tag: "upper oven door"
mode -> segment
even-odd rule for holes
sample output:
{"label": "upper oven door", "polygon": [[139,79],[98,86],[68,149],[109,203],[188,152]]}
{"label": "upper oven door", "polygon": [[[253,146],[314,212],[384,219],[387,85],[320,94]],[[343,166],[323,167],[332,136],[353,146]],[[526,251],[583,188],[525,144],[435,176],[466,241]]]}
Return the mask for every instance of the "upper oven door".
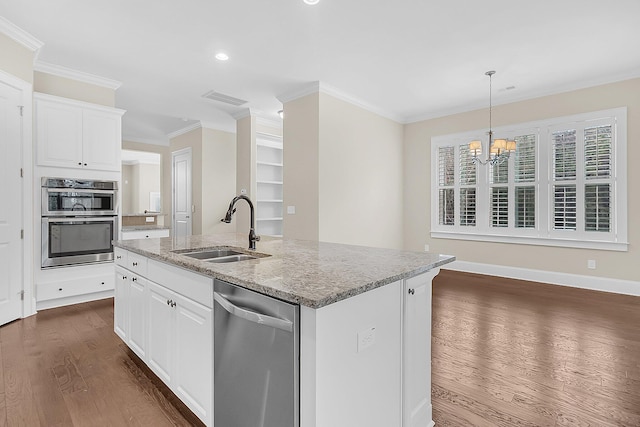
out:
{"label": "upper oven door", "polygon": [[88,215],[92,216],[101,215],[117,215],[117,199],[115,190],[78,189],[62,188],[50,188],[42,187],[42,216],[76,215]]}

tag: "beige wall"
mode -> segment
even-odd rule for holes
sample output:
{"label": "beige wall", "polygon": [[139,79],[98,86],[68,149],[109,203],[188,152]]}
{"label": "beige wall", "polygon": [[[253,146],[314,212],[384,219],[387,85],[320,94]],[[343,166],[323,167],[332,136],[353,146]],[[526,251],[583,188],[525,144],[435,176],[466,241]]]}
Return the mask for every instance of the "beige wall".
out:
{"label": "beige wall", "polygon": [[135,213],[133,206],[133,196],[135,191],[136,183],[134,180],[134,176],[133,165],[124,165],[123,163],[121,170],[121,185],[120,189],[121,197],[121,207],[120,211],[122,214]]}
{"label": "beige wall", "polygon": [[[240,195],[243,188],[247,191],[247,195],[254,203],[256,200],[256,147],[255,143],[256,137],[256,117],[251,115],[236,121],[236,177],[235,194],[227,202],[227,208],[232,198],[236,195]],[[243,233],[248,232],[250,223],[250,210],[248,206],[245,202],[241,202],[238,206],[237,211],[232,222],[236,224],[236,230]]]}
{"label": "beige wall", "polygon": [[295,206],[296,215],[285,215],[284,232],[285,237],[381,247],[402,248],[403,231],[402,224],[402,165],[403,129],[402,125],[324,93],[316,93],[285,103],[284,140],[284,206]]}
{"label": "beige wall", "polygon": [[[284,113],[286,118],[283,125],[283,203],[285,211],[283,225],[283,236],[288,238],[319,241],[319,147],[320,113],[319,92],[288,102],[284,104]],[[295,206],[296,214],[291,216],[286,214],[287,206]]]}
{"label": "beige wall", "polygon": [[11,38],[0,32],[0,69],[21,79],[32,84],[34,79],[33,72],[34,52],[25,47]]}
{"label": "beige wall", "polygon": [[150,210],[150,192],[160,192],[160,165],[141,163],[139,164],[133,165],[133,178],[135,182],[135,191],[133,195],[132,206],[135,213],[141,213]]}
{"label": "beige wall", "polygon": [[[406,125],[404,141],[404,247],[411,250],[423,250],[425,244],[430,244],[430,251],[455,255],[459,259],[465,261],[556,272],[640,281],[640,271],[635,264],[640,258],[640,223],[634,220],[640,210],[640,200],[637,189],[640,184],[640,170],[628,163],[628,184],[629,252],[621,252],[465,241],[430,238],[430,139],[434,136],[485,128],[487,124],[487,111],[484,109]],[[628,108],[628,159],[640,159],[640,78],[627,81],[605,85],[494,107],[493,126],[500,126],[625,106]],[[592,271],[586,268],[588,258],[596,260],[598,269]]]}
{"label": "beige wall", "polygon": [[229,225],[220,221],[226,212],[229,204],[236,192],[236,136],[231,133],[218,130],[203,129],[202,160],[202,177],[203,181],[202,190],[203,217],[202,222],[202,234],[237,231],[238,217]]}
{"label": "beige wall", "polygon": [[326,94],[320,93],[319,191],[319,240],[324,241],[401,249],[403,245],[403,199],[402,178],[403,148],[403,125]]}
{"label": "beige wall", "polygon": [[36,71],[34,74],[34,91],[62,97],[106,106],[115,107],[115,90],[79,81],[46,73]]}

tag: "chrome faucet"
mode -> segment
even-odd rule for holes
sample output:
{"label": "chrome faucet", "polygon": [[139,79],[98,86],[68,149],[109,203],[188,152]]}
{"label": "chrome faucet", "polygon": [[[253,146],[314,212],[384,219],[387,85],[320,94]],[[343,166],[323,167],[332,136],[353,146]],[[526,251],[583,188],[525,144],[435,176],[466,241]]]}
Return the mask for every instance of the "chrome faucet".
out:
{"label": "chrome faucet", "polygon": [[234,207],[237,201],[241,199],[246,200],[249,205],[250,209],[250,218],[249,245],[250,250],[256,250],[256,241],[260,241],[260,236],[255,234],[255,221],[254,208],[253,204],[249,198],[245,195],[241,195],[233,198],[226,213],[225,218],[221,219],[222,222],[229,223],[231,222],[232,216],[236,211]]}

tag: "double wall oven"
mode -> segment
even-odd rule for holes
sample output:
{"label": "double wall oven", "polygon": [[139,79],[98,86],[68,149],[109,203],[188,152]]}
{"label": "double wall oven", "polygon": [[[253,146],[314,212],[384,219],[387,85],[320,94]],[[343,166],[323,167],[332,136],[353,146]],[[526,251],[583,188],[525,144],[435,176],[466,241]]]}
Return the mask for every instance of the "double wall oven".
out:
{"label": "double wall oven", "polygon": [[112,241],[117,238],[118,212],[117,182],[43,177],[41,181],[42,193],[41,211],[42,231],[42,268],[113,261],[113,248]]}

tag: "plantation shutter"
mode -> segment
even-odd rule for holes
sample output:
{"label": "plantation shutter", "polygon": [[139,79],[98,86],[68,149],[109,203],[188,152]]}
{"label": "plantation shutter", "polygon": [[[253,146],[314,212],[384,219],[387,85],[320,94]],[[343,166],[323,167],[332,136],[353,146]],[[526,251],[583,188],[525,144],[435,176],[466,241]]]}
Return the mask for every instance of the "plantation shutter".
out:
{"label": "plantation shutter", "polygon": [[[554,183],[553,198],[554,202],[553,221],[553,228],[557,230],[577,230],[576,171],[576,142],[576,129],[556,132],[552,133],[553,155],[553,178],[556,183]],[[556,182],[564,182],[561,184]]]}
{"label": "plantation shutter", "polygon": [[515,219],[514,223],[516,228],[535,228],[536,199],[535,186],[531,184],[536,182],[536,134],[530,134],[515,137],[516,147],[514,166],[515,194]]}
{"label": "plantation shutter", "polygon": [[454,225],[455,221],[454,187],[455,183],[454,146],[444,146],[438,148],[438,182],[439,192],[438,196],[439,200],[439,224],[444,225]]}
{"label": "plantation shutter", "polygon": [[612,125],[605,125],[596,127],[586,128],[584,132],[585,182],[585,231],[592,231],[609,232],[611,228],[611,220],[612,156]]}
{"label": "plantation shutter", "polygon": [[459,145],[459,171],[460,199],[460,226],[476,226],[476,194],[477,174],[477,166],[473,161],[473,157],[468,147],[468,144]]}

